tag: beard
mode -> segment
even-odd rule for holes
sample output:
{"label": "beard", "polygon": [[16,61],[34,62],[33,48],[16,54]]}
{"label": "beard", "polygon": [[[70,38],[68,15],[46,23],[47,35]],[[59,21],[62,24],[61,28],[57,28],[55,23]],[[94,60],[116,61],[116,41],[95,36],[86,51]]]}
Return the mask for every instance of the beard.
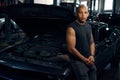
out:
{"label": "beard", "polygon": [[84,24],[86,21],[86,19],[78,19],[79,23],[80,23]]}

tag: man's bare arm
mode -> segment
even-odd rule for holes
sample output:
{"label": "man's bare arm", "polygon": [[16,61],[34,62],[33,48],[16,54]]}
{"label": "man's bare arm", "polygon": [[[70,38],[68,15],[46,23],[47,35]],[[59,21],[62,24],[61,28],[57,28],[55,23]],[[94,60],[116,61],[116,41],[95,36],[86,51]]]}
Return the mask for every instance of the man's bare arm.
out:
{"label": "man's bare arm", "polygon": [[91,35],[91,39],[90,50],[91,54],[88,59],[89,59],[91,65],[94,64],[95,60],[94,58],[95,52],[95,45],[94,40],[92,34]]}
{"label": "man's bare arm", "polygon": [[92,33],[91,35],[91,39],[90,50],[92,56],[96,55],[95,54],[95,45]]}
{"label": "man's bare arm", "polygon": [[76,42],[76,38],[74,29],[71,27],[70,27],[67,29],[66,38],[68,51],[72,54],[76,56],[80,59],[87,63],[90,61],[85,57],[75,48]]}

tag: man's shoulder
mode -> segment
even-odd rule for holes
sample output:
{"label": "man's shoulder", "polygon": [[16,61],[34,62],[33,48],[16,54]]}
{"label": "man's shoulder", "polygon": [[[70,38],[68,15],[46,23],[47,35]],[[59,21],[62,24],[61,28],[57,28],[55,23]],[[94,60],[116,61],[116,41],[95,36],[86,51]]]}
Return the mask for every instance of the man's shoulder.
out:
{"label": "man's shoulder", "polygon": [[74,28],[76,25],[76,21],[71,22],[70,25],[69,23],[67,27],[69,28],[70,27]]}
{"label": "man's shoulder", "polygon": [[92,27],[90,23],[88,22],[86,22],[86,27],[90,27],[88,28],[92,29]]}
{"label": "man's shoulder", "polygon": [[86,21],[86,25],[88,26],[92,26],[91,25],[90,23]]}

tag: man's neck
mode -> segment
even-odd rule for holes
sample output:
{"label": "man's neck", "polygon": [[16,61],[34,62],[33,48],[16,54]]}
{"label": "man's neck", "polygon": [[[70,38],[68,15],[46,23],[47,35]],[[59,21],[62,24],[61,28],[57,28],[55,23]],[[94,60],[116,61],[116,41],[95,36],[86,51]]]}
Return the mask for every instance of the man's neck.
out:
{"label": "man's neck", "polygon": [[77,20],[76,21],[81,25],[85,25],[86,21],[84,22]]}

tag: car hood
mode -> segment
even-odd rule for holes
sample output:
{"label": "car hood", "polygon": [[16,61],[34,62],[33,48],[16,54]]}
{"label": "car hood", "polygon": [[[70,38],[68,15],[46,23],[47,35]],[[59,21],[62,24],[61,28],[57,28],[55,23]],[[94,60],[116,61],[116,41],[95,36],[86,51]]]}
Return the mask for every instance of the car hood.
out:
{"label": "car hood", "polygon": [[[21,4],[17,5],[12,5],[8,7],[6,7],[2,10],[0,12],[6,14],[4,15],[8,15],[9,18],[16,22],[16,23],[25,33],[29,38],[30,39],[26,41],[19,44],[11,45],[5,48],[0,51],[0,57],[1,61],[0,64],[5,64],[3,65],[11,67],[13,68],[26,69],[35,71],[37,66],[42,66],[43,68],[47,67],[46,70],[49,66],[49,68],[60,70],[66,68],[66,67],[68,64],[69,59],[67,56],[67,59],[64,55],[65,52],[63,47],[65,42],[65,34],[67,26],[69,23],[75,20],[75,17],[73,13],[69,10],[61,7],[55,6],[46,5],[34,4]],[[33,67],[27,66],[25,64],[35,65],[33,70]],[[50,71],[46,71],[44,72],[48,72],[52,73]],[[13,63],[9,63],[12,61],[13,61]],[[53,72],[54,74],[54,71]]]}
{"label": "car hood", "polygon": [[18,4],[16,5],[12,5],[8,7],[5,7],[2,11],[1,9],[1,13],[7,14],[9,17],[10,18],[14,20],[26,34],[30,37],[34,37],[36,35],[50,33],[48,34],[52,33],[56,33],[55,34],[59,32],[60,32],[60,34],[65,32],[65,28],[66,28],[68,24],[74,20],[75,20],[75,17],[73,13],[68,9],[61,7],[50,5],[34,4]]}

